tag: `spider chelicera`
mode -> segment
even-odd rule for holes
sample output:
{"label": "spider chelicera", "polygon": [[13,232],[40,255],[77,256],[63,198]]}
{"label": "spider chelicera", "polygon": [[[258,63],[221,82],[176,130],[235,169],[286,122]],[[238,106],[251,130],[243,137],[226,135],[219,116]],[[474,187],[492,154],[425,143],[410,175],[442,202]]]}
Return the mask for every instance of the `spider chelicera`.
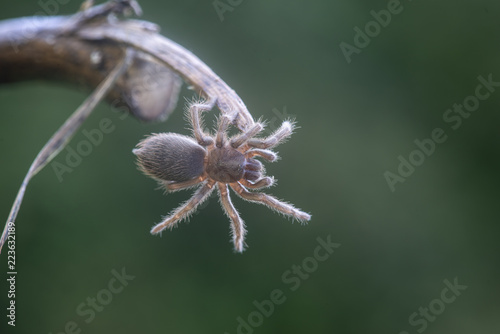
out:
{"label": "spider chelicera", "polygon": [[191,198],[176,209],[151,229],[151,234],[158,234],[166,228],[173,228],[177,223],[186,218],[202,203],[206,200],[214,189],[218,189],[221,205],[232,222],[232,236],[236,252],[242,252],[245,245],[245,224],[232,204],[229,194],[229,186],[244,200],[263,204],[274,210],[303,222],[310,220],[310,215],[265,193],[248,191],[247,189],[259,189],[271,186],[275,182],[273,177],[263,176],[264,170],[262,163],[254,158],[259,157],[271,162],[277,160],[277,154],[270,150],[285,140],[293,133],[294,125],[292,121],[284,121],[280,128],[267,138],[255,138],[265,127],[261,122],[255,123],[242,133],[229,138],[226,133],[231,121],[228,117],[223,115],[219,118],[216,136],[207,135],[203,130],[201,114],[207,107],[202,103],[193,103],[189,108],[187,114],[191,123],[194,138],[174,133],[153,134],[140,142],[132,152],[138,157],[138,166],[147,175],[158,181],[168,192],[199,186]]}

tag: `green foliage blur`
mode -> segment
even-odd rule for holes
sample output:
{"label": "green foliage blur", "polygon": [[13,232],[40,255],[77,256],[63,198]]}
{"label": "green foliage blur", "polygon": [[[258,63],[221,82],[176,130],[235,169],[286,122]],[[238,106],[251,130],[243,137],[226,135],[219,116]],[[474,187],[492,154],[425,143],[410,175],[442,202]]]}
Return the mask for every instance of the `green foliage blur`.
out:
{"label": "green foliage blur", "polygon": [[[16,223],[16,327],[8,326],[7,251],[0,254],[0,333],[421,333],[498,333],[500,328],[499,208],[500,190],[500,87],[489,94],[474,110],[474,96],[479,75],[500,83],[500,2],[492,0],[472,1],[402,1],[390,20],[379,12],[397,4],[395,0],[289,1],[217,1],[219,14],[212,0],[166,1],[141,0],[143,19],[160,24],[163,34],[195,53],[240,95],[255,118],[262,117],[277,126],[283,117],[294,117],[300,127],[288,142],[278,147],[280,161],[266,164],[267,174],[276,176],[279,184],[266,191],[312,214],[312,222],[302,227],[262,206],[242,201],[233,194],[233,202],[248,226],[248,248],[243,254],[234,254],[229,235],[229,223],[215,195],[187,222],[159,237],[148,234],[151,226],[192,195],[192,190],[164,195],[155,183],[137,170],[131,149],[147,134],[161,132],[189,133],[183,113],[185,99],[194,95],[184,87],[177,108],[165,123],[146,124],[120,114],[102,102],[68,146],[74,149],[86,138],[82,131],[97,129],[105,117],[115,127],[60,183],[50,164],[30,184]],[[1,167],[0,217],[6,218],[24,175],[40,148],[89,94],[70,87],[42,81],[0,86],[0,125]],[[50,3],[59,16],[73,13],[81,6],[78,0],[25,0],[0,3],[0,19],[34,15]],[[447,140],[432,147],[427,140],[437,127],[443,130]],[[474,111],[462,114],[446,111],[466,99]],[[321,247],[318,238],[340,244],[331,254]],[[415,153],[416,141],[427,143],[428,154]],[[347,59],[340,45],[355,47]],[[67,153],[65,149],[54,160],[64,164]],[[420,166],[399,167],[410,158]],[[399,168],[409,176],[395,180]],[[122,282],[116,279],[124,270],[129,277]],[[450,289],[455,282],[468,288]],[[216,109],[206,123],[212,126]],[[386,175],[392,175],[392,190]]]}

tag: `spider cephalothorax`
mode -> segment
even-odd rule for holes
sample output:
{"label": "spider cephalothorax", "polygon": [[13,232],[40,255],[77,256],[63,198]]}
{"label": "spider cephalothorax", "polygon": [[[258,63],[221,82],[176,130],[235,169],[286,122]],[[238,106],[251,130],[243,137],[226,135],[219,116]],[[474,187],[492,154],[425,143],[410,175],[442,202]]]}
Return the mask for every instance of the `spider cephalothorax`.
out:
{"label": "spider cephalothorax", "polygon": [[204,133],[200,116],[205,106],[195,103],[190,106],[188,115],[192,124],[194,138],[174,133],[154,134],[141,141],[133,152],[137,155],[139,168],[146,174],[155,179],[170,192],[188,188],[201,184],[190,200],[186,202],[176,209],[160,223],[154,226],[150,233],[156,234],[168,227],[172,229],[180,220],[187,218],[217,187],[223,209],[232,221],[232,234],[235,250],[241,253],[244,248],[245,226],[229,197],[228,184],[242,199],[263,204],[277,211],[303,222],[310,220],[310,215],[267,194],[247,191],[247,188],[258,189],[271,186],[275,180],[271,177],[263,176],[264,172],[262,163],[253,157],[260,157],[271,162],[277,160],[277,155],[269,149],[281,143],[292,134],[294,125],[289,121],[285,121],[275,133],[266,138],[254,138],[265,127],[259,122],[253,124],[240,134],[230,138],[225,135],[231,119],[223,115],[219,120],[217,134],[213,137]]}

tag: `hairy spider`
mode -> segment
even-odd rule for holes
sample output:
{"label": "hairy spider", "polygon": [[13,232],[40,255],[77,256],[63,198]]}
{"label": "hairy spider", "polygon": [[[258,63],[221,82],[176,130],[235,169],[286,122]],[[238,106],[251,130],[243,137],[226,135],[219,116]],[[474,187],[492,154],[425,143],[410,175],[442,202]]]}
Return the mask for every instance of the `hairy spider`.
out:
{"label": "hairy spider", "polygon": [[201,184],[190,199],[176,209],[151,229],[151,234],[158,234],[166,228],[173,228],[177,223],[186,218],[202,203],[208,198],[214,188],[218,188],[221,205],[232,222],[232,237],[236,252],[242,252],[245,245],[245,224],[232,204],[229,194],[228,185],[244,200],[264,204],[270,208],[303,222],[310,220],[310,215],[297,209],[293,206],[264,193],[247,191],[247,188],[258,189],[269,187],[274,183],[274,178],[263,176],[264,170],[262,163],[254,158],[259,157],[272,162],[279,157],[269,149],[278,145],[288,138],[293,132],[294,124],[286,120],[277,131],[267,138],[254,138],[265,126],[258,122],[234,137],[228,138],[226,132],[231,120],[226,116],[221,116],[218,121],[218,127],[216,135],[212,137],[204,132],[200,113],[209,108],[202,103],[193,103],[188,109],[187,114],[191,124],[194,138],[174,133],[153,134],[140,142],[132,152],[138,157],[138,166],[147,175],[158,181],[168,191],[175,191],[190,188]]}

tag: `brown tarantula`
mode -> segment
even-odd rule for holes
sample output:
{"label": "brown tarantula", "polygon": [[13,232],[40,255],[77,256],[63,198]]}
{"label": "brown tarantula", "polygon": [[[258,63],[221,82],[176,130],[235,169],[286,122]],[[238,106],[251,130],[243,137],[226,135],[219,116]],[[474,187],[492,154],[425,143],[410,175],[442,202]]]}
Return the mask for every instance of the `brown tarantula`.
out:
{"label": "brown tarantula", "polygon": [[221,116],[218,121],[217,134],[213,137],[204,133],[201,117],[201,112],[207,108],[201,103],[193,103],[187,112],[192,128],[194,138],[174,133],[153,134],[140,142],[133,152],[138,158],[139,168],[147,175],[155,179],[168,191],[175,191],[201,185],[190,199],[176,209],[160,223],[152,227],[151,234],[158,234],[167,227],[171,228],[194,211],[198,205],[205,201],[214,189],[218,188],[221,205],[232,222],[232,234],[235,250],[240,253],[244,250],[245,224],[232,204],[229,194],[228,185],[244,200],[264,204],[277,211],[303,222],[310,220],[310,215],[297,209],[291,205],[264,193],[247,191],[247,188],[258,189],[269,187],[274,183],[274,178],[261,176],[264,171],[262,163],[253,157],[260,157],[272,163],[279,157],[269,149],[276,146],[293,134],[294,122],[284,121],[280,128],[267,138],[254,138],[265,127],[260,121],[251,126],[242,133],[230,138],[227,137],[226,131],[231,122],[227,116]]}

